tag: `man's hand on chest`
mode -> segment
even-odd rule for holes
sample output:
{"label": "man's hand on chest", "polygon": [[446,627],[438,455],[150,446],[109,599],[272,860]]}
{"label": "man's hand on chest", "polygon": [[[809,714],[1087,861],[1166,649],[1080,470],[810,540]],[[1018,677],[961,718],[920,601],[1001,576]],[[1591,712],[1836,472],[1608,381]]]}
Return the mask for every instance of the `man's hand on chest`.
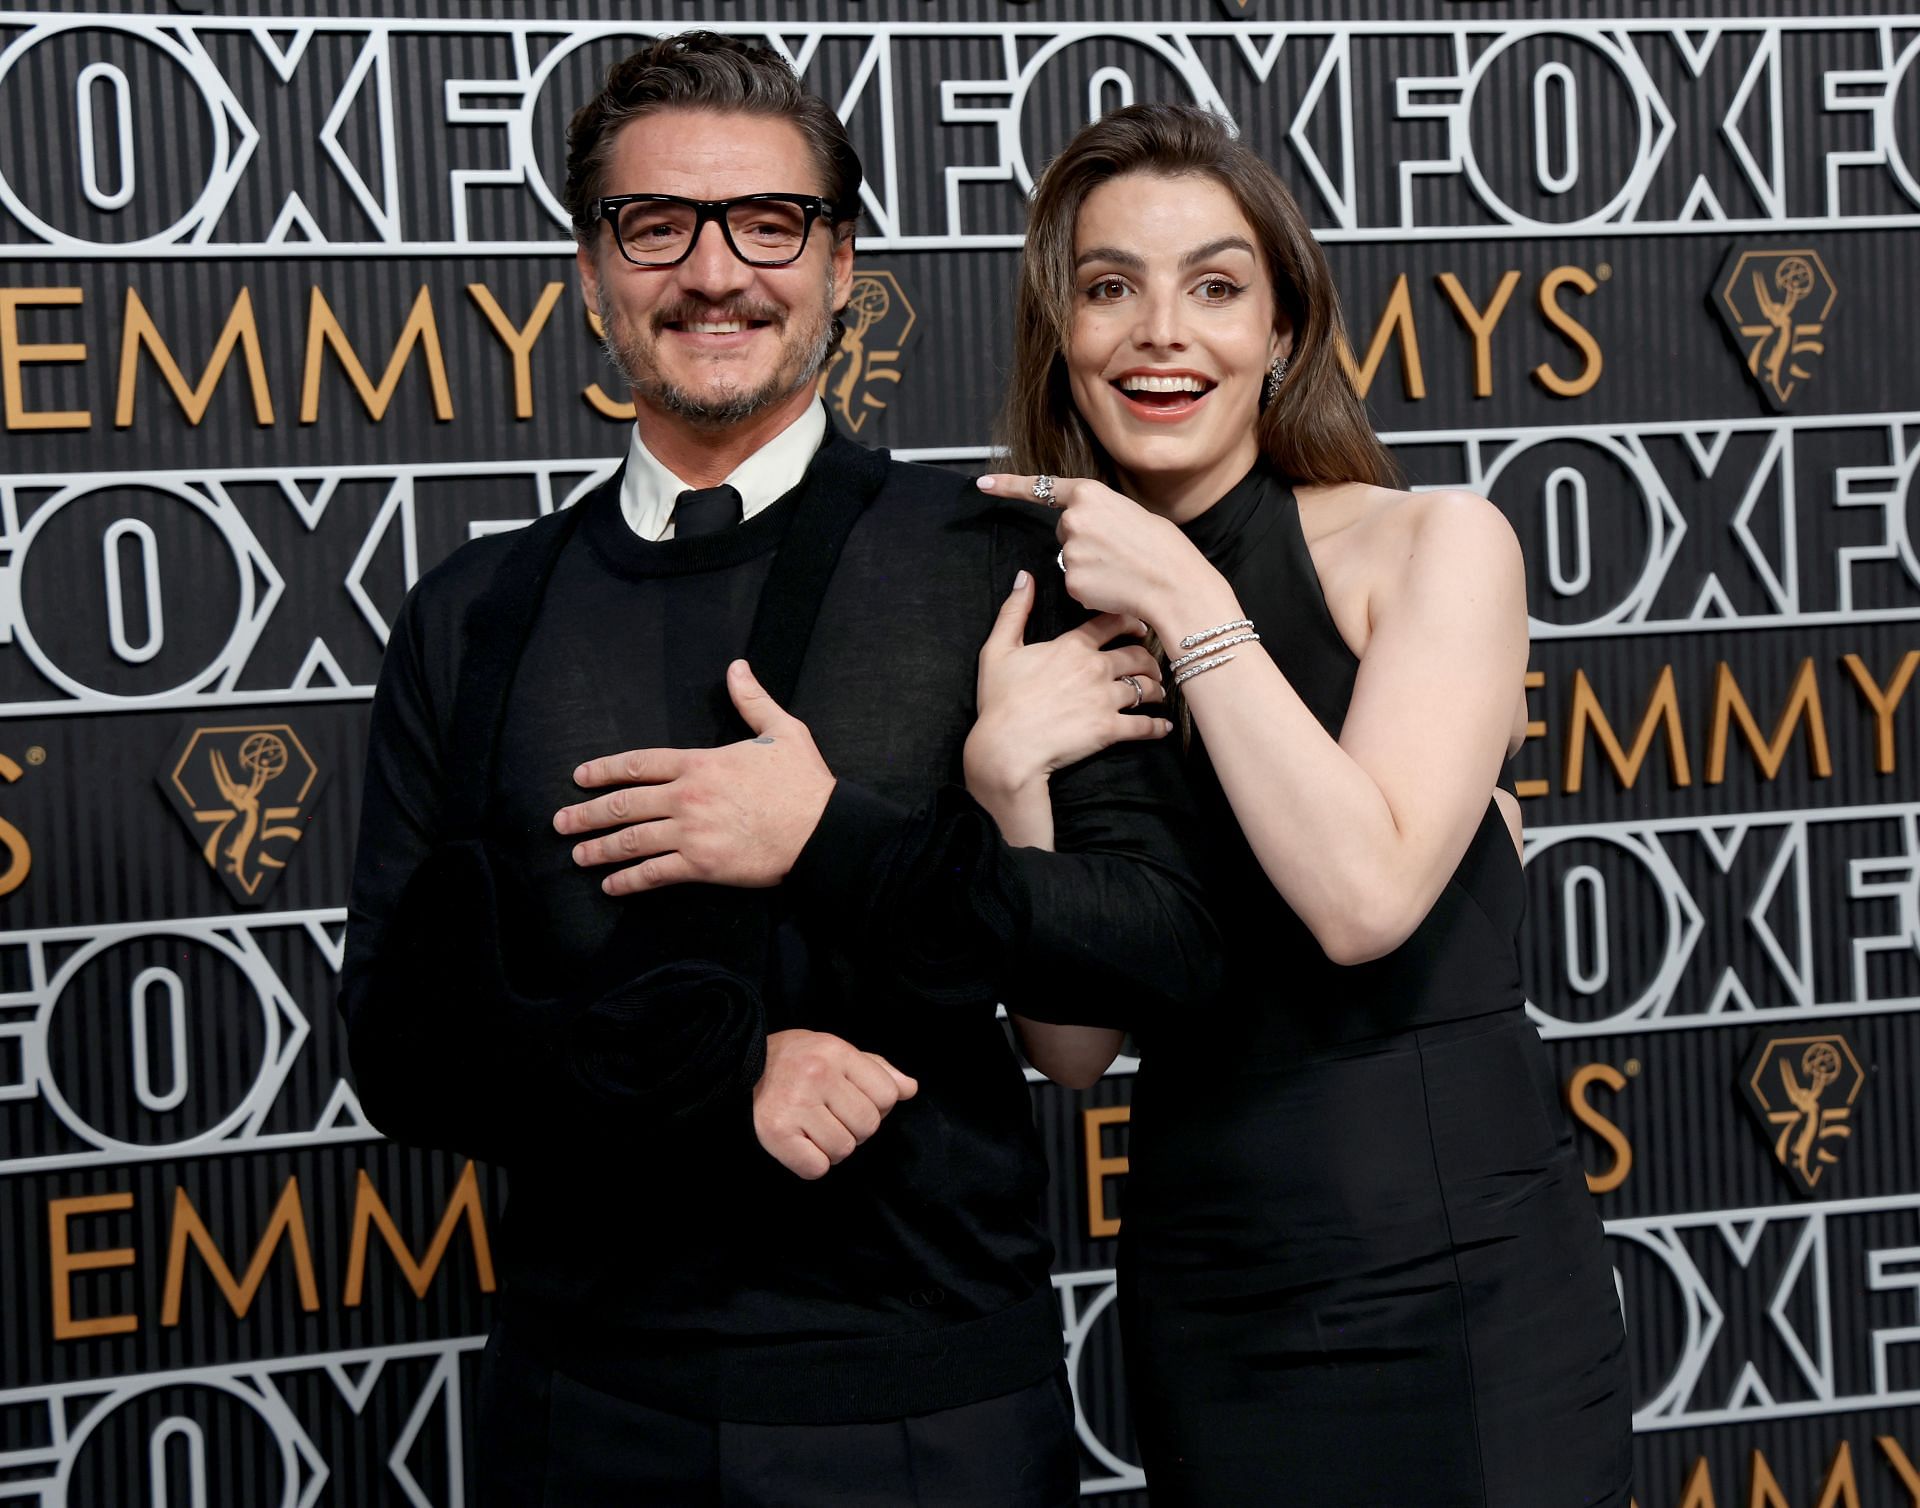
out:
{"label": "man's hand on chest", "polygon": [[715,749],[641,749],[591,759],[574,771],[577,785],[606,793],[559,811],[553,819],[556,832],[582,836],[572,856],[581,867],[621,865],[601,881],[608,895],[623,895],[689,881],[753,889],[776,885],[787,875],[818,823],[835,782],[806,725],[781,709],[756,681],[744,660],[728,666],[727,689],[754,737]]}

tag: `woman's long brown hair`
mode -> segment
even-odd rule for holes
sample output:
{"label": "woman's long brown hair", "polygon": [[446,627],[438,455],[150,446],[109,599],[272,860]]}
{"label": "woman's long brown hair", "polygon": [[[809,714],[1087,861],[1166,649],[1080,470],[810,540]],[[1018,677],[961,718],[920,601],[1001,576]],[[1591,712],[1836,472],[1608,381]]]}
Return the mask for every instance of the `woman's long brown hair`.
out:
{"label": "woman's long brown hair", "polygon": [[1000,424],[1001,442],[1016,472],[1093,477],[1117,486],[1116,468],[1072,402],[1065,363],[1076,292],[1074,246],[1078,214],[1088,194],[1103,182],[1126,173],[1210,177],[1231,193],[1258,238],[1278,306],[1292,323],[1293,339],[1286,376],[1275,399],[1262,406],[1255,424],[1261,452],[1282,475],[1303,483],[1364,482],[1393,487],[1401,481],[1397,465],[1375,435],[1338,355],[1344,332],[1332,276],[1297,202],[1264,161],[1232,135],[1224,120],[1195,106],[1154,104],[1123,107],[1082,129],[1044,172],[1032,201],[1016,299],[1013,357]]}

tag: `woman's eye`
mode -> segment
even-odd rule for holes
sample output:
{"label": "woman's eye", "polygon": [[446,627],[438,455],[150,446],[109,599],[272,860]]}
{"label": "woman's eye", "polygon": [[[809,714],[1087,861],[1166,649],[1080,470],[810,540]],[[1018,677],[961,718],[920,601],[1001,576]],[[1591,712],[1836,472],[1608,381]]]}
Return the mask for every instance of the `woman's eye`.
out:
{"label": "woman's eye", "polygon": [[1240,285],[1223,278],[1210,278],[1198,285],[1198,291],[1203,301],[1220,303],[1228,301],[1241,291]]}
{"label": "woman's eye", "polygon": [[1124,282],[1116,278],[1100,279],[1091,284],[1087,290],[1087,296],[1094,301],[1109,301],[1124,296],[1126,289]]}

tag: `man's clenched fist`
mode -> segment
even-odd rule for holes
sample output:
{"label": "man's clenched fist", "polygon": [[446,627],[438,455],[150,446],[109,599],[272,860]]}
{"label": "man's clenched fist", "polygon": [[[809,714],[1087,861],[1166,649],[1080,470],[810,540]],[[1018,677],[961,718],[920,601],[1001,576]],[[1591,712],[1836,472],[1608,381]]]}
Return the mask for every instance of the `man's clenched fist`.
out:
{"label": "man's clenched fist", "polygon": [[819,1179],[872,1135],[895,1105],[917,1093],[917,1082],[874,1053],[862,1051],[832,1034],[796,1029],[769,1034],[764,1071],[753,1092],[755,1131],[763,1149],[802,1179]]}

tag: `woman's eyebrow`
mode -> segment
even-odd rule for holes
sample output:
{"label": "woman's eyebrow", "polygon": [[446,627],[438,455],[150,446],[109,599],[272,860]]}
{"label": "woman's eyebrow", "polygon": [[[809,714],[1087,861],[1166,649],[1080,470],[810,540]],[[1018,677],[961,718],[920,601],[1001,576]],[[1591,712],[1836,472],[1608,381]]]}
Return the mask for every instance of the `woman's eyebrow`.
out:
{"label": "woman's eyebrow", "polygon": [[1255,249],[1245,238],[1235,235],[1220,238],[1194,249],[1183,256],[1180,263],[1183,269],[1227,251],[1237,250],[1252,254]]}
{"label": "woman's eyebrow", "polygon": [[1145,270],[1145,260],[1136,254],[1112,247],[1092,247],[1078,254],[1075,260],[1075,270],[1091,263],[1106,263],[1129,271],[1140,272]]}
{"label": "woman's eyebrow", "polygon": [[[1113,247],[1092,247],[1078,254],[1075,260],[1075,270],[1092,263],[1102,263],[1136,273],[1145,271],[1146,261],[1138,254]],[[1227,251],[1239,251],[1252,255],[1255,247],[1243,237],[1233,235],[1219,238],[1189,251],[1182,256],[1180,264],[1183,270]]]}

